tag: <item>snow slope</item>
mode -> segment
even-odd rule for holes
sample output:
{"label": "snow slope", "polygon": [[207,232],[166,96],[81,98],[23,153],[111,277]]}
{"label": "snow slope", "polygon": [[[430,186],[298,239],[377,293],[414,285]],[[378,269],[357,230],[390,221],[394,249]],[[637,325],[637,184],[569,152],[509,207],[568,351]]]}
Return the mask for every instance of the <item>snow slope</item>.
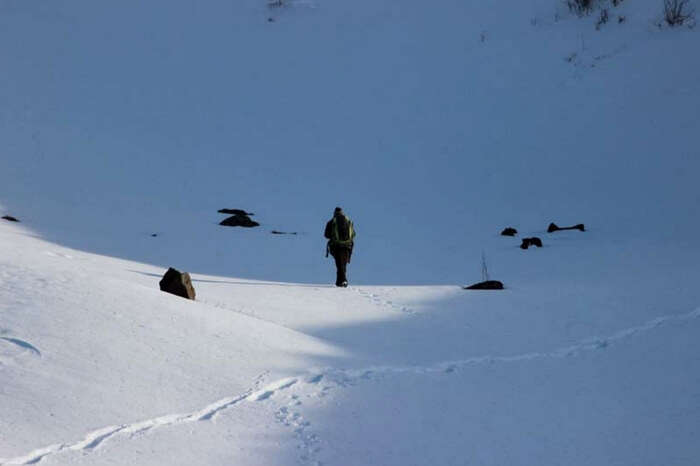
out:
{"label": "snow slope", "polygon": [[[611,21],[596,32],[596,14],[578,19],[560,1],[536,0],[498,4],[449,0],[434,6],[423,1],[347,0],[290,1],[286,8],[268,8],[264,0],[169,1],[98,3],[87,0],[4,0],[0,5],[0,45],[4,73],[0,73],[0,138],[3,142],[0,193],[5,208],[51,240],[74,248],[203,273],[308,283],[328,281],[321,229],[335,206],[342,205],[354,219],[359,233],[353,275],[355,282],[370,284],[444,284],[470,280],[483,248],[501,270],[510,266],[489,249],[488,240],[508,224],[523,230],[542,230],[549,223],[585,223],[606,235],[669,240],[693,238],[699,216],[697,192],[700,73],[697,30],[654,27],[661,12],[661,0],[626,2],[610,10]],[[253,231],[236,231],[216,226],[222,206],[253,210],[264,227]],[[269,235],[271,229],[302,232],[291,237]]]}
{"label": "snow slope", "polygon": [[[547,279],[523,277],[504,292],[466,292],[457,287],[333,287],[194,275],[198,299],[191,302],[157,291],[162,268],[70,250],[47,242],[12,224],[0,224],[0,302],[3,310],[0,343],[0,464],[205,464],[209,465],[368,464],[571,464],[695,465],[698,457],[700,292],[697,287],[698,250],[677,251],[673,248],[627,249],[582,238],[578,231],[557,236],[551,248],[533,252],[528,259],[553,273]],[[596,263],[601,268],[581,273],[580,265]],[[510,250],[513,261],[522,256],[520,250]]]}
{"label": "snow slope", "polygon": [[[295,1],[271,10],[260,0],[171,1],[1,0],[0,13],[0,213],[18,216],[23,223],[0,222],[0,464],[85,465],[427,465],[696,465],[700,456],[700,308],[697,186],[700,78],[697,30],[658,28],[660,1],[642,0],[610,8],[611,21],[596,32],[596,14],[578,19],[559,2],[533,0],[495,4],[481,2]],[[354,218],[359,233],[348,290],[332,288],[332,264],[323,258],[322,225],[338,203]],[[168,265],[192,272],[198,300],[191,302],[159,292],[157,283]],[[216,226],[221,206],[251,209],[263,227],[249,231]],[[492,276],[508,285],[504,292],[466,292],[458,285],[479,280],[482,251]],[[496,235],[507,224],[543,239],[545,248],[521,251],[516,240]],[[585,223],[588,231],[544,232],[548,222]],[[270,235],[272,229],[300,232],[294,236]]]}

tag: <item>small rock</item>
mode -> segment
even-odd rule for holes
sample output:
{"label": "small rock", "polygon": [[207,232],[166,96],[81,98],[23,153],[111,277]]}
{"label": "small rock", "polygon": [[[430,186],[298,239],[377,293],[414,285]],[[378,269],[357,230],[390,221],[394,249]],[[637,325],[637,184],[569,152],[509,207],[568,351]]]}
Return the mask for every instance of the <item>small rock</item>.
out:
{"label": "small rock", "polygon": [[505,288],[502,282],[495,280],[489,280],[481,282],[462,288],[469,290],[501,290]]}
{"label": "small rock", "polygon": [[228,214],[231,215],[252,216],[254,215],[254,213],[239,209],[230,209],[224,208],[218,210],[218,213]]}
{"label": "small rock", "polygon": [[271,234],[280,235],[296,235],[299,233],[295,232],[287,232],[275,230],[273,230],[272,229]]}
{"label": "small rock", "polygon": [[511,227],[506,227],[501,233],[502,236],[513,236],[517,235],[517,231],[516,229]]}
{"label": "small rock", "polygon": [[169,293],[188,299],[195,300],[195,291],[189,274],[185,272],[181,272],[171,267],[166,272],[162,279],[159,281],[160,290]]}
{"label": "small rock", "polygon": [[19,220],[18,219],[14,217],[9,215],[6,215],[2,217],[2,219],[13,222],[19,222]]}
{"label": "small rock", "polygon": [[563,230],[579,230],[583,232],[585,231],[585,229],[584,224],[578,224],[573,226],[567,227],[560,227],[555,224],[554,222],[550,223],[548,227],[547,232],[550,233]]}
{"label": "small rock", "polygon": [[246,215],[234,215],[227,218],[219,223],[218,225],[236,227],[234,226],[248,227],[248,228],[252,227],[256,227],[260,225],[259,223],[252,220]]}
{"label": "small rock", "polygon": [[542,247],[543,245],[541,239],[537,237],[531,237],[529,238],[523,238],[521,243],[520,248],[525,250],[526,249],[530,246]]}
{"label": "small rock", "polygon": [[530,244],[535,246],[538,247],[542,247],[543,245],[541,239],[537,237],[531,237],[530,239],[529,237],[530,243]]}

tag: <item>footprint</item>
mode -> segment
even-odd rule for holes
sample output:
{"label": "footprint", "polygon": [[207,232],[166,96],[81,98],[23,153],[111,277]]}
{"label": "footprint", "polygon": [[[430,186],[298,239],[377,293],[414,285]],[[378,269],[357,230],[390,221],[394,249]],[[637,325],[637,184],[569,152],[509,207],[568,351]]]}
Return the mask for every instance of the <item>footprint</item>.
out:
{"label": "footprint", "polygon": [[286,382],[283,382],[277,386],[276,390],[282,390],[290,387],[296,384],[297,383],[297,379],[292,379]]}
{"label": "footprint", "polygon": [[246,398],[252,401],[263,401],[268,399],[274,395],[278,391],[286,389],[294,385],[299,381],[295,378],[290,379],[285,379],[277,382],[251,394]]}
{"label": "footprint", "polygon": [[270,390],[268,390],[261,393],[251,395],[251,399],[255,401],[263,401],[269,399],[274,393],[274,391]]}
{"label": "footprint", "polygon": [[85,439],[81,442],[79,442],[69,448],[72,450],[91,450],[97,447],[105,440],[115,434],[125,429],[126,426],[112,426],[110,427],[102,428],[87,435]]}
{"label": "footprint", "polygon": [[313,462],[312,464],[320,464],[320,462],[315,461],[315,457],[321,450],[319,446],[320,441],[318,437],[315,433],[309,431],[311,423],[304,419],[300,412],[290,410],[288,407],[280,407],[275,414],[275,418],[285,426],[291,428],[294,436],[298,440],[297,448],[299,451],[299,459],[305,462]]}
{"label": "footprint", "polygon": [[386,300],[382,298],[378,295],[361,289],[355,289],[357,293],[366,298],[376,305],[389,308],[399,312],[411,314],[415,313],[415,311],[409,307],[400,305],[395,303],[391,300]]}
{"label": "footprint", "polygon": [[265,381],[265,380],[269,374],[269,371],[264,371],[264,372],[258,375],[254,380],[254,386],[256,390],[259,390],[263,385]]}

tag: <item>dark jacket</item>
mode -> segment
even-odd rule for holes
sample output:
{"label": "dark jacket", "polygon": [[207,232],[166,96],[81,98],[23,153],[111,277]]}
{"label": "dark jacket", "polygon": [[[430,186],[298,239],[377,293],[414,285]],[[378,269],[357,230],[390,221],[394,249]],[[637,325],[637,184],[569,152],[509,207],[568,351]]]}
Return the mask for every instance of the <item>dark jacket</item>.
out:
{"label": "dark jacket", "polygon": [[[342,212],[335,215],[333,219],[329,220],[326,225],[324,232],[324,237],[328,239],[327,252],[329,252],[335,256],[335,252],[338,248],[349,249],[351,254],[354,244],[353,240],[355,235],[354,226],[349,218]],[[351,236],[349,244],[339,244],[334,241],[334,220],[339,217],[347,220],[348,225],[349,224]]]}

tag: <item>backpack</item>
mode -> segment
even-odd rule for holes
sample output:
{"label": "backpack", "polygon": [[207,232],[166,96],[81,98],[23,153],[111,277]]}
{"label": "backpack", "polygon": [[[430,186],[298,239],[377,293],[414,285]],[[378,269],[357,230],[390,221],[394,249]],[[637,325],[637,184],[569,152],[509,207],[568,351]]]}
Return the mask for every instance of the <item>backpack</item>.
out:
{"label": "backpack", "polygon": [[346,215],[337,215],[332,219],[331,236],[331,242],[336,245],[345,246],[352,246],[355,235],[354,227],[352,222]]}

